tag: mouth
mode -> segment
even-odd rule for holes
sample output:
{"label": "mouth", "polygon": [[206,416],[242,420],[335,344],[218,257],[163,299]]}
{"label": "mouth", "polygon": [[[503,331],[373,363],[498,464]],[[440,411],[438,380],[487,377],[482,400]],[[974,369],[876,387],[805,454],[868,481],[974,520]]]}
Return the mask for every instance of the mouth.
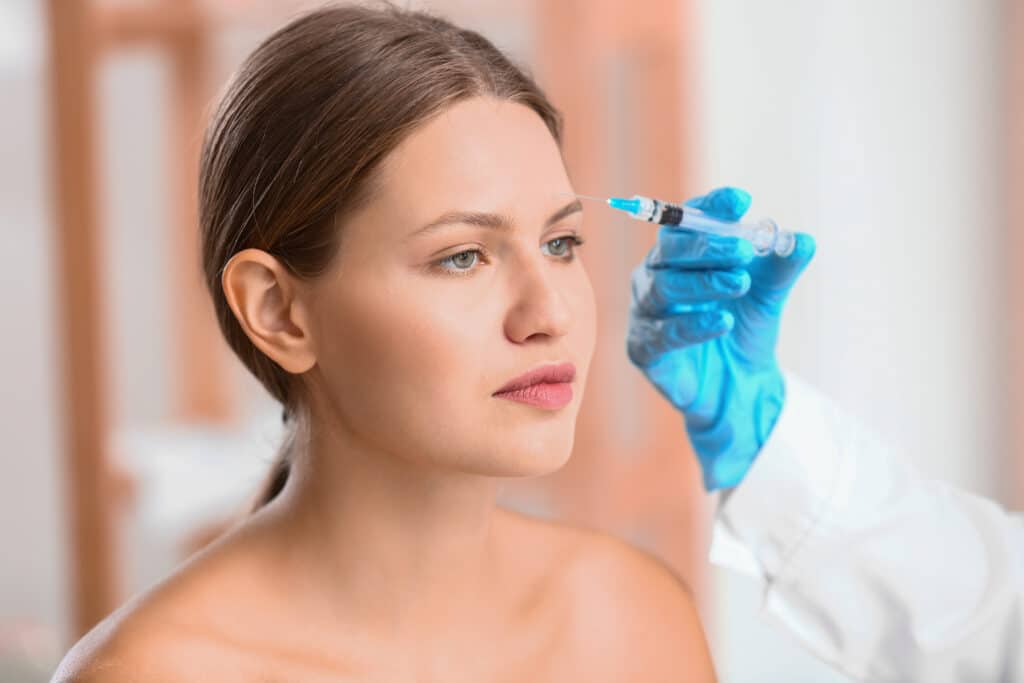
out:
{"label": "mouth", "polygon": [[547,409],[559,409],[571,402],[573,395],[571,384],[575,377],[575,366],[571,363],[545,364],[507,382],[502,388],[495,392],[492,396]]}

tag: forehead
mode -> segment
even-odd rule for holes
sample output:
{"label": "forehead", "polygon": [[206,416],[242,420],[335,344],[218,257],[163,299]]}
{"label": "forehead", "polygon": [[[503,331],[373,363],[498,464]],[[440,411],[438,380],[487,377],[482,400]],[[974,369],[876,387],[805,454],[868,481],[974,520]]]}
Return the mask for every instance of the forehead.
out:
{"label": "forehead", "polygon": [[378,191],[390,207],[412,221],[430,220],[439,213],[453,209],[492,210],[504,209],[513,214],[516,207],[540,206],[539,210],[549,210],[552,204],[566,199],[553,194],[571,189],[557,144],[540,116],[526,105],[492,98],[477,97],[460,102],[445,110],[411,133],[385,160],[380,169]]}

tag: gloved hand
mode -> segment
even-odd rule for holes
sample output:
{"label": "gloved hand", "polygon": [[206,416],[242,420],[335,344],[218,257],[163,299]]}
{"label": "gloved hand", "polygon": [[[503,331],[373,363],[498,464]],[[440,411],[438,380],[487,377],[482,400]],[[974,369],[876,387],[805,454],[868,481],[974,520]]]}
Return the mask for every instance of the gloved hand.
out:
{"label": "gloved hand", "polygon": [[[789,257],[755,256],[749,240],[706,234],[675,226],[661,226],[657,242],[631,276],[632,299],[627,342],[628,357],[685,417],[687,431],[702,467],[705,488],[710,491],[735,486],[741,481],[774,427],[784,401],[784,382],[775,357],[780,318],[788,293],[816,250],[811,236],[797,232],[795,248]],[[723,187],[684,203],[717,218],[732,221],[740,219],[750,205],[750,194],[738,188]]]}

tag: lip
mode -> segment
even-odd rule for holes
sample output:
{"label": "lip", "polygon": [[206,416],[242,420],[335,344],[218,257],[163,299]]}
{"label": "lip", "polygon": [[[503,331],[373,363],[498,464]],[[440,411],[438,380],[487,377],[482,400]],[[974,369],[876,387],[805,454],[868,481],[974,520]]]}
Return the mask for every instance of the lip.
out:
{"label": "lip", "polygon": [[571,402],[573,395],[571,383],[575,377],[575,367],[570,362],[552,365],[547,365],[536,368],[510,381],[493,395],[497,397],[546,409],[559,409]]}
{"label": "lip", "polygon": [[529,387],[536,384],[554,384],[569,383],[573,381],[576,371],[573,363],[565,362],[556,364],[546,364],[533,369],[511,380],[494,393],[495,395]]}

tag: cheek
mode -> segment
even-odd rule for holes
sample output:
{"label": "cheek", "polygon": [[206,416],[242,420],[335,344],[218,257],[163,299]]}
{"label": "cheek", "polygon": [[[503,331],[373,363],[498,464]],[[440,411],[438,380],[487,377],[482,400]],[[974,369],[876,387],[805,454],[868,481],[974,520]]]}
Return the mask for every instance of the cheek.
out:
{"label": "cheek", "polygon": [[580,268],[580,276],[573,288],[574,295],[572,303],[574,315],[573,346],[572,350],[578,359],[578,370],[584,379],[594,352],[596,343],[597,317],[596,301],[592,283],[586,271]]}
{"label": "cheek", "polygon": [[472,283],[431,283],[426,280],[412,280],[399,287],[386,285],[379,276],[365,280],[364,295],[343,297],[326,310],[319,333],[320,369],[333,413],[327,419],[340,421],[361,442],[380,451],[445,465],[482,458],[487,463],[498,456],[483,456],[493,445],[493,430],[488,426],[490,393],[495,389],[492,367],[496,339],[500,340],[501,329],[497,298],[473,293]]}
{"label": "cheek", "polygon": [[406,420],[441,412],[450,416],[453,410],[472,409],[466,402],[481,401],[489,395],[488,377],[483,376],[489,348],[493,349],[495,329],[500,332],[493,300],[481,297],[476,302],[458,294],[458,286],[470,287],[472,283],[433,283],[410,281],[402,285],[390,284],[378,275],[361,285],[346,282],[346,290],[360,295],[338,297],[331,309],[322,313],[321,366],[337,404],[350,414],[390,415],[392,419]]}

